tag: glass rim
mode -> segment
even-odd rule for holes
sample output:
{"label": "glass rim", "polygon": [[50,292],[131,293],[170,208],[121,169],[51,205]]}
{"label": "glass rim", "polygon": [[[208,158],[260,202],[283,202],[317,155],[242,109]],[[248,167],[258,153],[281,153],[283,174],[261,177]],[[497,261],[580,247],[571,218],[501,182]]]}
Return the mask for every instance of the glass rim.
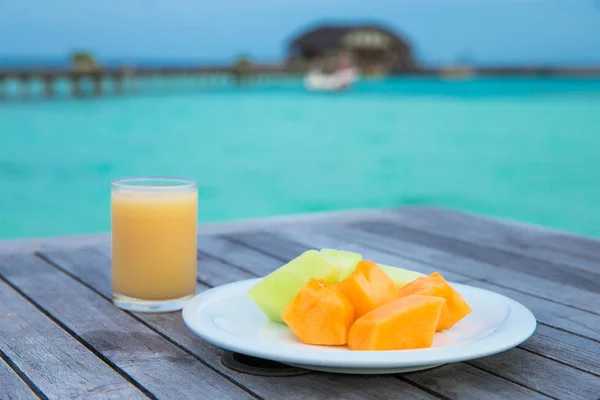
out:
{"label": "glass rim", "polygon": [[[165,176],[133,176],[129,177],[123,177],[112,180],[111,185],[112,189],[139,191],[183,191],[196,188],[197,184],[195,180],[185,178]],[[145,181],[148,184],[144,184]]]}

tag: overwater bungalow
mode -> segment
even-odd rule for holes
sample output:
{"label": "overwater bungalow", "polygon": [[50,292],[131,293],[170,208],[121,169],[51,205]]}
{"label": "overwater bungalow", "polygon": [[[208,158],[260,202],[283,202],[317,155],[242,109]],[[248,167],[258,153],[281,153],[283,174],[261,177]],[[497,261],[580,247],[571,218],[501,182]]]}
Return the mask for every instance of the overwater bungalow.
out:
{"label": "overwater bungalow", "polygon": [[323,25],[312,28],[292,38],[289,43],[287,65],[304,65],[316,62],[324,62],[329,57],[334,57],[342,52],[350,55],[356,65],[364,75],[380,75],[404,73],[412,71],[416,68],[416,64],[411,45],[396,33],[385,27],[373,24],[359,24],[355,25]]}

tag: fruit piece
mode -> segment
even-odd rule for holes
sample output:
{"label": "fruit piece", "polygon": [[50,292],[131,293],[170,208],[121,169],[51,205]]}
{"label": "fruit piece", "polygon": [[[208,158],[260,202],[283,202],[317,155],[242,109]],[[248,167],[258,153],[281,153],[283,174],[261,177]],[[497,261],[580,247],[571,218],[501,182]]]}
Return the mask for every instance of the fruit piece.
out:
{"label": "fruit piece", "polygon": [[283,320],[303,343],[315,345],[343,345],[347,343],[348,331],[354,321],[354,309],[352,304],[335,285],[326,285],[322,279],[311,278],[282,313]]}
{"label": "fruit piece", "polygon": [[312,277],[321,278],[327,283],[337,282],[340,270],[325,260],[317,250],[310,250],[303,253],[283,266],[272,272],[248,290],[248,294],[269,320],[276,322],[284,323],[281,314],[288,305],[295,297],[300,290]]}
{"label": "fruit piece", "polygon": [[340,272],[339,281],[343,280],[349,277],[355,269],[358,262],[362,260],[362,255],[357,253],[339,250],[327,249],[321,249],[320,252],[323,257],[329,262],[335,266],[339,267]]}
{"label": "fruit piece", "polygon": [[412,281],[416,280],[417,278],[427,276],[420,272],[405,269],[386,265],[382,264],[378,264],[381,269],[395,282],[398,287],[401,287]]}
{"label": "fruit piece", "polygon": [[348,337],[348,347],[353,350],[396,350],[426,348],[431,347],[445,300],[439,297],[415,295],[411,295],[386,304],[368,313],[356,320],[350,329]]}
{"label": "fruit piece", "polygon": [[441,274],[435,272],[427,276],[419,278],[400,288],[400,296],[402,297],[416,294],[430,296],[436,296],[445,298],[446,300],[437,328],[438,331],[442,330],[449,329],[466,316],[472,311],[471,307],[467,304],[463,297],[445,280]]}
{"label": "fruit piece", "polygon": [[364,260],[358,263],[356,268],[350,277],[336,284],[345,295],[349,298],[353,305],[355,310],[355,317],[358,318],[372,310],[399,297],[398,289],[392,279],[384,272],[379,267],[375,262]]}

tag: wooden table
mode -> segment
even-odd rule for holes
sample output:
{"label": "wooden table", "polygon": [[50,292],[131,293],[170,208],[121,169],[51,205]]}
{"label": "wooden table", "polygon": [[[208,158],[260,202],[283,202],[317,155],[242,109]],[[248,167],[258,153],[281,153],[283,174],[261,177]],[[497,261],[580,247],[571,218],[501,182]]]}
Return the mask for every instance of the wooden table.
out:
{"label": "wooden table", "polygon": [[221,350],[199,339],[184,326],[180,313],[146,314],[125,312],[113,306],[110,297],[110,244],[108,235],[42,241],[6,242],[0,248],[0,399],[59,398],[92,398],[227,399],[231,398],[298,399],[334,398],[339,399],[526,399],[541,398],[597,400],[600,396],[600,241],[536,227],[434,208],[412,207],[398,210],[341,213],[201,227],[198,244],[198,290],[267,274],[306,249],[328,247],[359,251],[366,258],[428,273],[439,270],[447,279],[495,291],[519,301],[532,310],[538,321],[537,333],[519,347],[494,356],[435,368],[427,371],[391,376],[349,376],[314,372],[290,377],[264,377],[232,371],[221,363]]}

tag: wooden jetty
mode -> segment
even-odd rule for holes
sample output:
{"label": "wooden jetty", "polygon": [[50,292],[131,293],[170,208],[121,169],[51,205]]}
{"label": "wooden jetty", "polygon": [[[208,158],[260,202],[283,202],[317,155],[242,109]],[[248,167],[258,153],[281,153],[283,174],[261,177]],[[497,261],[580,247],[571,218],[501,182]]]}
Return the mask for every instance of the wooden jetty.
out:
{"label": "wooden jetty", "polygon": [[[9,99],[6,87],[9,82],[16,82],[19,92],[10,99],[25,99],[33,97],[31,89],[34,82],[41,82],[43,87],[41,97],[50,99],[59,96],[56,87],[58,81],[68,81],[69,95],[76,98],[123,94],[130,90],[125,82],[140,79],[193,78],[209,83],[223,83],[223,81],[236,85],[251,85],[262,84],[284,78],[301,77],[306,73],[307,65],[292,62],[283,64],[238,66],[234,65],[220,66],[185,67],[143,67],[121,68],[101,68],[85,70],[48,68],[0,70],[0,101]],[[421,76],[444,78],[458,76],[473,78],[482,76],[501,77],[561,77],[600,78],[600,68],[504,67],[460,67],[434,68],[420,67],[402,72],[390,71],[390,76]],[[91,90],[83,90],[84,82],[91,83]],[[106,82],[112,82],[112,89],[107,88]]]}
{"label": "wooden jetty", "polygon": [[[43,97],[50,98],[57,96],[56,83],[60,80],[65,80],[69,83],[70,93],[72,97],[83,97],[82,82],[89,80],[92,84],[91,96],[99,96],[111,94],[116,95],[123,94],[126,79],[144,78],[148,79],[169,78],[201,78],[207,81],[214,79],[221,80],[224,75],[229,82],[239,85],[263,82],[301,73],[292,68],[275,65],[253,65],[247,68],[238,68],[234,66],[180,67],[146,67],[124,68],[104,68],[85,70],[41,68],[26,70],[0,70],[0,99],[7,99],[6,84],[10,81],[16,81],[19,88],[19,98],[27,98],[31,97],[30,87],[34,81],[42,82],[43,88]],[[104,82],[113,82],[113,88],[111,93],[107,92]]]}
{"label": "wooden jetty", "polygon": [[199,227],[197,262],[197,291],[234,281],[263,276],[309,248],[339,248],[362,252],[364,257],[426,273],[438,271],[452,281],[492,290],[521,302],[536,314],[538,329],[528,341],[501,354],[402,375],[360,376],[310,372],[288,377],[262,376],[231,370],[221,362],[222,350],[198,338],[184,326],[180,312],[154,314],[132,313],[115,308],[111,302],[110,271],[110,236],[102,235],[0,243],[0,399],[68,398],[185,399],[294,399],[345,398],[362,399],[597,399],[600,393],[600,241],[553,230],[437,208],[409,207],[403,209],[332,213]]}

